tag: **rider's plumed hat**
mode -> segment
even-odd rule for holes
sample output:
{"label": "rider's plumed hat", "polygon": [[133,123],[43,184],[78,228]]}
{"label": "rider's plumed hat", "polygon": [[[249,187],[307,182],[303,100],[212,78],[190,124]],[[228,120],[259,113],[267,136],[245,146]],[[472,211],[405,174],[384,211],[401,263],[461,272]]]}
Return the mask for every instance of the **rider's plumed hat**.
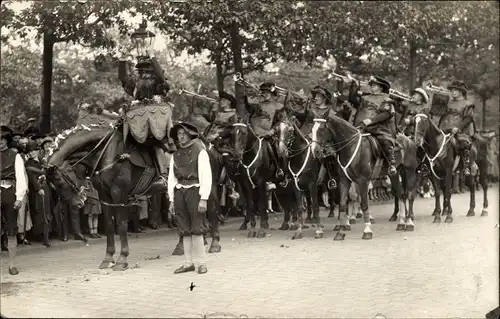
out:
{"label": "rider's plumed hat", "polygon": [[178,137],[177,136],[178,130],[182,128],[183,129],[193,138],[199,137],[199,133],[197,128],[193,125],[185,122],[181,122],[179,121],[174,124],[170,131],[170,136],[174,141],[178,141]]}
{"label": "rider's plumed hat", "polygon": [[262,92],[269,92],[273,94],[277,94],[275,87],[275,84],[271,82],[265,82],[260,85],[259,90]]}
{"label": "rider's plumed hat", "polygon": [[450,90],[455,89],[460,91],[465,98],[467,96],[468,88],[466,84],[462,81],[454,81],[447,87],[449,91]]}
{"label": "rider's plumed hat", "polygon": [[424,103],[428,103],[429,101],[429,97],[425,90],[422,88],[416,88],[410,93],[413,94],[417,93],[421,95],[424,101]]}
{"label": "rider's plumed hat", "polygon": [[318,93],[322,95],[326,98],[327,102],[327,103],[331,103],[332,99],[332,94],[330,91],[323,87],[318,85],[311,90],[311,93],[313,97],[314,98]]}
{"label": "rider's plumed hat", "polygon": [[371,76],[369,80],[369,85],[376,84],[380,85],[383,89],[383,92],[388,94],[390,90],[391,86],[390,82],[387,80],[381,77],[377,76]]}

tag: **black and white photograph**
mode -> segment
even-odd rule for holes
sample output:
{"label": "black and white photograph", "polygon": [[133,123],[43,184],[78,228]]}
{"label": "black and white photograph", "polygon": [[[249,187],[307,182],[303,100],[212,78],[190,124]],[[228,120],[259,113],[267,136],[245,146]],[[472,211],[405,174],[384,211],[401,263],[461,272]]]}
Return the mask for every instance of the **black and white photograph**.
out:
{"label": "black and white photograph", "polygon": [[129,0],[3,0],[0,17],[0,174],[1,260],[0,315],[5,318],[500,318],[499,160],[500,80],[500,10],[498,1]]}

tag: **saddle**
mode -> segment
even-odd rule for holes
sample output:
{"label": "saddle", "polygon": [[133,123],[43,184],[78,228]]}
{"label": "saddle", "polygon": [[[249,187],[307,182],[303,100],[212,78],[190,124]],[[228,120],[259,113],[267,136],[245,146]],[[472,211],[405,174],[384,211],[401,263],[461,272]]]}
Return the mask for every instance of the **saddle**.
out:
{"label": "saddle", "polygon": [[[384,168],[384,173],[386,173],[388,169],[388,165],[386,162],[385,157],[382,151],[380,144],[376,138],[369,133],[364,133],[363,135],[369,142],[372,155],[372,158],[375,159],[375,163],[372,174],[372,178],[378,178],[381,174],[382,168]],[[403,147],[400,142],[396,139],[394,146],[394,156],[396,160],[396,163],[401,162],[403,158]]]}
{"label": "saddle", "polygon": [[138,182],[132,191],[130,195],[137,195],[142,194],[148,191],[151,185],[157,174],[157,169],[155,166],[153,158],[149,152],[145,149],[134,147],[129,150],[129,159],[132,164],[139,167],[144,168],[144,170]]}

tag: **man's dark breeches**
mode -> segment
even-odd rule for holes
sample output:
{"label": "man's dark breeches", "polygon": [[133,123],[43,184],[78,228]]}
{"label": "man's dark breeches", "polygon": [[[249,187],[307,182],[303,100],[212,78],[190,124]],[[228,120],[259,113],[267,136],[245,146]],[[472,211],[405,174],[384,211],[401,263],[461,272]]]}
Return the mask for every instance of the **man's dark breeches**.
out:
{"label": "man's dark breeches", "polygon": [[204,235],[207,229],[206,222],[206,214],[198,213],[198,207],[200,200],[199,187],[192,187],[190,188],[176,188],[174,192],[174,206],[176,219],[178,227],[179,235],[183,236],[200,235]]}
{"label": "man's dark breeches", "polygon": [[0,188],[1,196],[1,223],[2,227],[7,235],[8,236],[15,236],[18,230],[17,219],[17,212],[14,208],[14,204],[16,200],[15,188],[16,187],[12,186],[8,188]]}
{"label": "man's dark breeches", "polygon": [[459,144],[460,149],[465,150],[469,150],[472,145],[471,139],[468,135],[464,134],[457,134],[456,137],[456,139]]}

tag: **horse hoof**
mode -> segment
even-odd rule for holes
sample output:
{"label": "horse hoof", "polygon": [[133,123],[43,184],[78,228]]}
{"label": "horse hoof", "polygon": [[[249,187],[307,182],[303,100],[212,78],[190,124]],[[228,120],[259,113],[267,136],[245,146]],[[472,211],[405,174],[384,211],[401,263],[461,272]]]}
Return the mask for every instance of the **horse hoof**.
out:
{"label": "horse hoof", "polygon": [[333,211],[330,211],[329,216],[328,214],[328,218],[332,218],[336,216],[335,215]]}
{"label": "horse hoof", "polygon": [[262,238],[266,237],[267,233],[266,235],[266,231],[265,231],[261,229],[260,229],[257,234],[256,237],[258,238]]}
{"label": "horse hoof", "polygon": [[346,240],[345,239],[346,234],[339,231],[338,231],[335,236],[333,240],[336,241]]}
{"label": "horse hoof", "polygon": [[124,271],[128,269],[128,263],[124,262],[126,263],[117,263],[112,267],[113,271]]}
{"label": "horse hoof", "polygon": [[340,231],[341,230],[341,226],[340,225],[336,225],[333,230],[334,231]]}
{"label": "horse hoof", "polygon": [[280,230],[288,230],[289,228],[289,224],[285,223],[283,223],[279,229]]}
{"label": "horse hoof", "polygon": [[357,219],[359,219],[363,217],[363,214],[361,213],[357,213],[356,216]]}
{"label": "horse hoof", "polygon": [[406,226],[404,225],[406,224],[398,224],[396,230],[397,231],[404,231]]}
{"label": "horse hoof", "polygon": [[434,210],[434,213],[433,211],[432,216],[440,216],[441,215],[441,211],[439,210]]}
{"label": "horse hoof", "polygon": [[100,269],[107,269],[112,267],[112,265],[113,267],[115,263],[112,259],[112,261],[103,260],[100,265],[99,268]]}
{"label": "horse hoof", "polygon": [[433,221],[433,223],[441,223],[441,219],[440,215],[436,215]]}
{"label": "horse hoof", "polygon": [[310,218],[306,218],[305,221],[305,223],[309,224],[313,223],[312,219]]}
{"label": "horse hoof", "polygon": [[445,223],[452,223],[453,221],[453,220],[452,216],[448,215],[447,216],[445,220]]}
{"label": "horse hoof", "polygon": [[469,210],[466,216],[468,217],[472,217],[475,216],[475,211],[473,210]]}
{"label": "horse hoof", "polygon": [[291,225],[289,229],[292,230],[297,230],[298,228],[298,226],[294,224],[292,225]]}
{"label": "horse hoof", "polygon": [[405,230],[406,231],[414,231],[414,225],[406,225]]}
{"label": "horse hoof", "polygon": [[481,214],[481,218],[482,217],[488,216],[488,211],[485,209],[483,209]]}
{"label": "horse hoof", "polygon": [[299,233],[295,233],[292,238],[292,240],[299,239],[303,238],[303,235],[300,231]]}
{"label": "horse hoof", "polygon": [[342,228],[342,230],[347,231],[351,231],[351,226],[349,225],[345,225],[341,226]]}
{"label": "horse hoof", "polygon": [[349,220],[350,224],[356,224],[356,219],[353,218]]}
{"label": "horse hoof", "polygon": [[370,218],[370,223],[372,224],[376,224],[375,220],[372,218]]}
{"label": "horse hoof", "polygon": [[245,223],[241,225],[239,229],[240,230],[247,230],[247,224]]}
{"label": "horse hoof", "polygon": [[319,239],[324,238],[324,233],[316,233],[315,235],[315,239]]}
{"label": "horse hoof", "polygon": [[444,211],[441,213],[441,217],[442,216],[448,215],[446,213],[446,210],[442,210]]}
{"label": "horse hoof", "polygon": [[184,251],[183,247],[181,247],[177,246],[172,253],[172,255],[180,255],[178,256],[184,255]]}
{"label": "horse hoof", "polygon": [[252,238],[256,237],[256,231],[252,229],[250,230],[249,231],[247,237],[248,238]]}
{"label": "horse hoof", "polygon": [[217,243],[212,243],[212,245],[210,247],[208,252],[211,253],[217,253],[221,252],[221,247],[218,243],[216,244]]}
{"label": "horse hoof", "polygon": [[391,222],[397,221],[397,215],[395,214],[391,216],[388,221]]}
{"label": "horse hoof", "polygon": [[207,246],[208,244],[208,242],[206,238],[204,236],[204,246]]}
{"label": "horse hoof", "polygon": [[367,240],[371,240],[373,237],[373,233],[369,232],[370,233],[363,233],[362,239]]}

